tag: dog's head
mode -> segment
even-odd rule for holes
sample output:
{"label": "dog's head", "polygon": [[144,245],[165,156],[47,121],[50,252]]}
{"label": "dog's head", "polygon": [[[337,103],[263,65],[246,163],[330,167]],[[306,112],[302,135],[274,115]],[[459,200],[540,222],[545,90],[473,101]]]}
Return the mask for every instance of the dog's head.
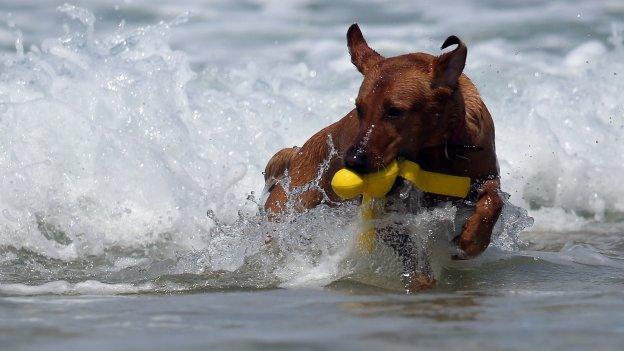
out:
{"label": "dog's head", "polygon": [[352,62],[364,76],[356,101],[356,112],[359,123],[358,135],[344,156],[346,166],[362,173],[373,172],[385,167],[399,156],[415,160],[422,147],[438,145],[449,138],[454,126],[465,114],[463,100],[458,90],[459,80],[465,65],[467,49],[463,42],[454,36],[448,37],[441,49],[456,44],[456,49],[436,57],[428,54],[418,53],[385,58],[368,46],[357,24],[352,24],[347,33],[348,47]]}

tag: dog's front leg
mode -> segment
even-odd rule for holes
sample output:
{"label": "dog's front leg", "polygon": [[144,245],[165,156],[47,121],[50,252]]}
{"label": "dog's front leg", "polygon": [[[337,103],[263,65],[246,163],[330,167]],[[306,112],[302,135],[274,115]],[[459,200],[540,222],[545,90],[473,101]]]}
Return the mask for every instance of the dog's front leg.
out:
{"label": "dog's front leg", "polygon": [[392,226],[378,229],[378,238],[385,242],[391,248],[395,251],[402,261],[403,265],[403,282],[408,293],[413,293],[429,289],[435,286],[436,281],[434,277],[430,262],[426,245],[419,245],[409,234],[407,228],[397,227]]}
{"label": "dog's front leg", "polygon": [[503,205],[503,201],[500,195],[500,180],[497,178],[485,182],[480,189],[474,212],[466,221],[462,229],[462,233],[454,240],[461,251],[461,254],[454,257],[456,259],[465,259],[474,257],[482,253],[489,245],[493,228],[500,215]]}

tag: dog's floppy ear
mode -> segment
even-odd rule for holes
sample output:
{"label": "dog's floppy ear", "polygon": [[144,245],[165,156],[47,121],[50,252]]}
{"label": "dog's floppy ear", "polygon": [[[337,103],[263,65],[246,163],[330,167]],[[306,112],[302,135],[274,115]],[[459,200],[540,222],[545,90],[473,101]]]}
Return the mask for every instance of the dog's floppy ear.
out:
{"label": "dog's floppy ear", "polygon": [[441,50],[453,45],[458,45],[453,51],[447,52],[435,58],[432,85],[435,87],[447,87],[453,89],[457,88],[459,79],[465,66],[467,54],[467,47],[459,38],[453,35],[448,37],[441,46]]}
{"label": "dog's floppy ear", "polygon": [[347,31],[347,44],[351,59],[352,62],[362,74],[366,74],[371,68],[383,59],[383,57],[375,51],[369,47],[360,30],[358,24],[352,24]]}

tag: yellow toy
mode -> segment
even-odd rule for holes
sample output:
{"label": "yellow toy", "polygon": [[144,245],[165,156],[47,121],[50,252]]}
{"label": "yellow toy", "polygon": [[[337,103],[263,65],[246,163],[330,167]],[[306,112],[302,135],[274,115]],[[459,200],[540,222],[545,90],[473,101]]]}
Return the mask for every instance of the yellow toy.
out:
{"label": "yellow toy", "polygon": [[364,229],[358,239],[358,246],[369,253],[375,248],[376,236],[373,220],[379,216],[383,210],[385,196],[391,189],[397,177],[402,177],[424,192],[463,198],[467,196],[470,189],[470,178],[426,171],[422,170],[418,164],[407,160],[395,161],[386,168],[375,173],[361,175],[351,170],[344,168],[338,171],[332,179],[331,184],[335,193],[343,199],[350,199],[362,195],[362,203],[360,207],[360,215],[364,222]]}

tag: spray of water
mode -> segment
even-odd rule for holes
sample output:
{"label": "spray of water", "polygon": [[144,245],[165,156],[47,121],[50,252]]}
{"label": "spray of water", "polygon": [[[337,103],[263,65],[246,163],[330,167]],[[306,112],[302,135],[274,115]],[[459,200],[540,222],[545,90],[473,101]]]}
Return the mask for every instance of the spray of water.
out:
{"label": "spray of water", "polygon": [[[356,84],[323,77],[303,63],[286,63],[267,68],[252,62],[228,68],[192,69],[187,55],[170,47],[171,28],[184,23],[187,17],[133,29],[121,25],[106,35],[95,30],[95,16],[83,9],[66,4],[58,9],[64,19],[64,33],[24,50],[23,37],[14,27],[16,52],[0,57],[0,248],[1,292],[33,293],[31,285],[40,286],[43,293],[128,292],[291,286],[320,286],[342,279],[354,279],[388,288],[400,284],[396,257],[381,245],[379,255],[359,257],[354,245],[358,229],[355,203],[331,208],[329,203],[304,214],[289,211],[281,221],[265,221],[254,192],[263,188],[262,169],[275,150],[303,141],[318,127],[339,118]],[[538,230],[577,230],[597,221],[618,221],[624,211],[624,187],[612,183],[613,174],[621,174],[624,162],[620,139],[624,124],[621,101],[616,100],[623,85],[615,73],[622,72],[622,29],[614,24],[609,45],[594,40],[573,49],[561,63],[528,51],[522,58],[505,42],[482,42],[474,46],[468,68],[476,82],[483,64],[496,62],[510,72],[510,77],[480,89],[496,119],[498,148],[504,187],[515,204],[531,209]],[[426,247],[437,238],[451,235],[459,224],[453,206],[401,218]],[[508,203],[497,227],[493,248],[513,252],[520,244],[517,234],[532,223],[525,210]],[[430,258],[443,264],[442,256],[433,246]],[[345,70],[341,62],[330,63],[339,73]],[[327,95],[327,85],[343,87]],[[269,233],[275,239],[267,246],[263,241]],[[595,96],[595,103],[586,103],[585,96]],[[295,192],[318,186],[314,182]]]}

